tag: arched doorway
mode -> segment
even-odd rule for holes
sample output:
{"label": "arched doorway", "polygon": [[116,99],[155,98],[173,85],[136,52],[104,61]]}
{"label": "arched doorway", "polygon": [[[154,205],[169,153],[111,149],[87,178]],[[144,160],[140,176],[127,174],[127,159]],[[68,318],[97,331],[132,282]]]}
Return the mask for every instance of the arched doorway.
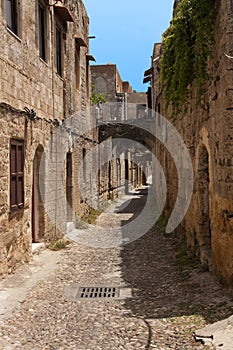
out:
{"label": "arched doorway", "polygon": [[111,161],[109,161],[108,164],[108,199],[112,199],[112,170]]}
{"label": "arched doorway", "polygon": [[125,154],[125,194],[128,194],[129,192],[129,166],[128,155],[128,151],[126,151]]}
{"label": "arched doorway", "polygon": [[199,149],[198,164],[198,179],[197,183],[198,197],[198,209],[199,213],[198,218],[198,230],[197,239],[199,247],[199,251],[201,263],[208,269],[211,267],[211,233],[210,210],[210,188],[209,165],[209,154],[207,149],[205,145],[201,145]]}
{"label": "arched doorway", "polygon": [[73,210],[72,212],[73,205],[73,164],[72,153],[70,152],[68,152],[66,158],[66,191],[67,209],[67,221],[69,222],[73,221]]}
{"label": "arched doorway", "polygon": [[[45,222],[44,207],[42,199],[44,188],[43,186],[44,182],[44,175],[45,171],[44,156],[42,161],[42,156],[44,151],[43,146],[39,145],[36,150],[33,162],[33,168],[32,191],[32,243],[44,241],[43,240],[45,232]],[[43,164],[40,163],[43,162]]]}

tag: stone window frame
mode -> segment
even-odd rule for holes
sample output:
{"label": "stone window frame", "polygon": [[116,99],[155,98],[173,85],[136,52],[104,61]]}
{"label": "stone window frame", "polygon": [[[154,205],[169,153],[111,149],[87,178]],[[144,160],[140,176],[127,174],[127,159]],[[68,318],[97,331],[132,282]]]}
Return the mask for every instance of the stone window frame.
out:
{"label": "stone window frame", "polygon": [[[54,30],[54,43],[55,65],[57,74],[62,78],[63,78],[64,62],[64,43],[63,38],[64,34],[62,24],[61,26],[57,19],[56,21],[55,19]],[[59,38],[59,42],[58,39],[58,32],[60,37]]]}
{"label": "stone window frame", "polygon": [[[35,10],[36,16],[37,29],[36,30],[36,44],[39,52],[39,56],[43,61],[47,63],[49,60],[49,29],[49,3],[45,0],[37,0],[35,6],[36,6]],[[41,24],[40,17],[40,7],[43,11],[43,17],[42,21],[44,22],[42,27],[39,25]]]}
{"label": "stone window frame", "polygon": [[[6,26],[7,30],[11,33],[18,38],[20,38],[22,33],[21,33],[22,13],[22,0],[3,0],[2,5],[2,10],[4,14],[5,12]],[[9,23],[8,18],[8,14],[11,18],[12,24]],[[11,13],[7,12],[8,8],[9,9],[9,5],[11,9]],[[7,5],[8,2],[8,6]]]}
{"label": "stone window frame", "polygon": [[10,212],[12,213],[24,209],[24,165],[25,161],[24,152],[24,139],[12,138],[10,140],[10,150],[9,154],[10,160]]}

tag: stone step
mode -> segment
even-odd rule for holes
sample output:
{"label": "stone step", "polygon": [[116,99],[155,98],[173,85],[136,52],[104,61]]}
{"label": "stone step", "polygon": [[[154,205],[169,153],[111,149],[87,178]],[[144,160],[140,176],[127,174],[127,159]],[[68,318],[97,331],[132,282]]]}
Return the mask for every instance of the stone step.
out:
{"label": "stone step", "polygon": [[39,252],[37,251],[41,250],[45,248],[45,243],[43,242],[39,242],[41,243],[32,243],[32,252],[33,254]]}
{"label": "stone step", "polygon": [[75,223],[73,222],[67,222],[66,230],[66,234],[71,233],[75,228]]}

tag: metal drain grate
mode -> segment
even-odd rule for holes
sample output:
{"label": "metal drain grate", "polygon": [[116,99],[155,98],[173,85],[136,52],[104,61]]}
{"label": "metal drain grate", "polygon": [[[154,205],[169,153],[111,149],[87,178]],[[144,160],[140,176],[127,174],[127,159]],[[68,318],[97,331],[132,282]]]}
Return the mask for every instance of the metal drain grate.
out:
{"label": "metal drain grate", "polygon": [[80,287],[78,293],[78,298],[85,299],[89,298],[94,299],[100,298],[103,299],[115,298],[119,297],[119,287]]}

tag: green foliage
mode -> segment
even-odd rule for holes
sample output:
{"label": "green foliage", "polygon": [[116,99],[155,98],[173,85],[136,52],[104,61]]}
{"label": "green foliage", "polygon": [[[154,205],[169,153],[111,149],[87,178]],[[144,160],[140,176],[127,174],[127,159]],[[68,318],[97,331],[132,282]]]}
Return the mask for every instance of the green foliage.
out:
{"label": "green foliage", "polygon": [[210,79],[207,69],[207,65],[208,59],[211,53],[211,45],[214,40],[213,29],[216,15],[214,9],[215,0],[182,0],[176,9],[173,20],[171,22],[170,26],[164,34],[162,47],[161,68],[161,81],[167,107],[171,102],[174,112],[179,112],[181,108],[186,102],[192,88],[197,88],[199,99],[203,95],[205,82]]}
{"label": "green foliage", "polygon": [[83,217],[82,218],[83,221],[89,224],[95,224],[97,219],[98,219],[99,215],[103,212],[102,211],[90,207],[89,211],[87,216]]}
{"label": "green foliage", "polygon": [[106,102],[106,98],[104,94],[102,93],[96,94],[96,92],[95,92],[92,94],[91,101],[93,105],[98,105],[100,103],[104,103]]}
{"label": "green foliage", "polygon": [[50,243],[48,246],[49,249],[56,251],[67,248],[67,245],[71,244],[71,241],[70,241],[66,239],[58,239],[60,240],[56,240]]}
{"label": "green foliage", "polygon": [[[166,219],[164,215],[161,215],[157,221],[156,223],[160,229],[165,230],[168,220]],[[165,236],[165,233],[164,234]]]}

